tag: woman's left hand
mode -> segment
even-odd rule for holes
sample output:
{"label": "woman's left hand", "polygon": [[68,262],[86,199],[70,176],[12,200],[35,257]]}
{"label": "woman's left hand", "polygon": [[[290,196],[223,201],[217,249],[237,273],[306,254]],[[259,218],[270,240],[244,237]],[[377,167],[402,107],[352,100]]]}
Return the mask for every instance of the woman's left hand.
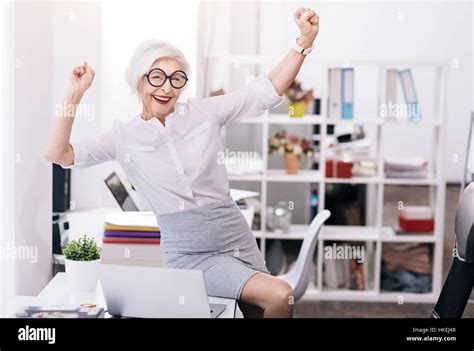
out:
{"label": "woman's left hand", "polygon": [[319,29],[319,17],[317,13],[312,9],[300,7],[294,14],[293,17],[300,31],[300,36],[298,40],[299,44],[304,47],[311,47],[318,33]]}

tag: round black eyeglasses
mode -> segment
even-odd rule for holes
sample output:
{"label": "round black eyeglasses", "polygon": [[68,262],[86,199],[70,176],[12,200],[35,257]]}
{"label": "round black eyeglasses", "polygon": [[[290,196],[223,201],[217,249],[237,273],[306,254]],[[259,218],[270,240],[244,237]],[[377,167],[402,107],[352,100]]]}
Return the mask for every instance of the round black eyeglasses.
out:
{"label": "round black eyeglasses", "polygon": [[188,80],[186,73],[182,70],[178,70],[174,72],[169,76],[161,69],[157,68],[152,70],[144,75],[147,79],[150,84],[155,87],[160,87],[165,84],[166,80],[169,79],[171,86],[176,89],[180,89],[184,87]]}

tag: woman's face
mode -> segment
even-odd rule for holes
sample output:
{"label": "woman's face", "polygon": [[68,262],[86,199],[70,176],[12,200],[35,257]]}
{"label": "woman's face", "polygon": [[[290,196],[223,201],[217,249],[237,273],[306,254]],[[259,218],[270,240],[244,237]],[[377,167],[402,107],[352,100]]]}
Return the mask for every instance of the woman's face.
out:
{"label": "woman's face", "polygon": [[[174,107],[181,93],[181,89],[174,88],[170,83],[170,79],[166,79],[164,84],[159,87],[156,87],[150,84],[147,77],[142,77],[138,90],[143,106],[143,112],[146,118],[166,116],[174,111]],[[170,76],[173,72],[184,69],[177,59],[169,58],[160,58],[153,63],[147,73],[157,68],[163,70],[167,76]],[[150,78],[153,82],[153,72]]]}

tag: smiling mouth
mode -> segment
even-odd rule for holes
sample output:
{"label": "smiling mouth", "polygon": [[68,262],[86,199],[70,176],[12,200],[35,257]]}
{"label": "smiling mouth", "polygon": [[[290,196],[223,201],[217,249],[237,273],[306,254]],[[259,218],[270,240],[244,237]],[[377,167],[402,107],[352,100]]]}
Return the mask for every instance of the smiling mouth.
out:
{"label": "smiling mouth", "polygon": [[160,104],[166,104],[170,101],[171,97],[166,96],[152,95],[153,98]]}

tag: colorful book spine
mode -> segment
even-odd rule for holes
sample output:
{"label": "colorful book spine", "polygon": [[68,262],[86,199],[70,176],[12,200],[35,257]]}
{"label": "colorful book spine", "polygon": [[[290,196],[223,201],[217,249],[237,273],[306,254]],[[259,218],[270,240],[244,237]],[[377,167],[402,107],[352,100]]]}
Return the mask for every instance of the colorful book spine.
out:
{"label": "colorful book spine", "polygon": [[160,232],[160,230],[158,227],[130,226],[115,225],[106,223],[105,225],[104,223],[104,230],[119,231],[133,231],[152,232]]}
{"label": "colorful book spine", "polygon": [[132,243],[141,244],[160,244],[160,238],[140,238],[120,237],[108,237],[104,236],[102,240],[104,244],[105,243],[125,243],[134,244]]}
{"label": "colorful book spine", "polygon": [[160,238],[160,232],[155,232],[133,231],[119,231],[105,230],[104,232],[104,236],[109,237],[124,237],[143,238]]}

